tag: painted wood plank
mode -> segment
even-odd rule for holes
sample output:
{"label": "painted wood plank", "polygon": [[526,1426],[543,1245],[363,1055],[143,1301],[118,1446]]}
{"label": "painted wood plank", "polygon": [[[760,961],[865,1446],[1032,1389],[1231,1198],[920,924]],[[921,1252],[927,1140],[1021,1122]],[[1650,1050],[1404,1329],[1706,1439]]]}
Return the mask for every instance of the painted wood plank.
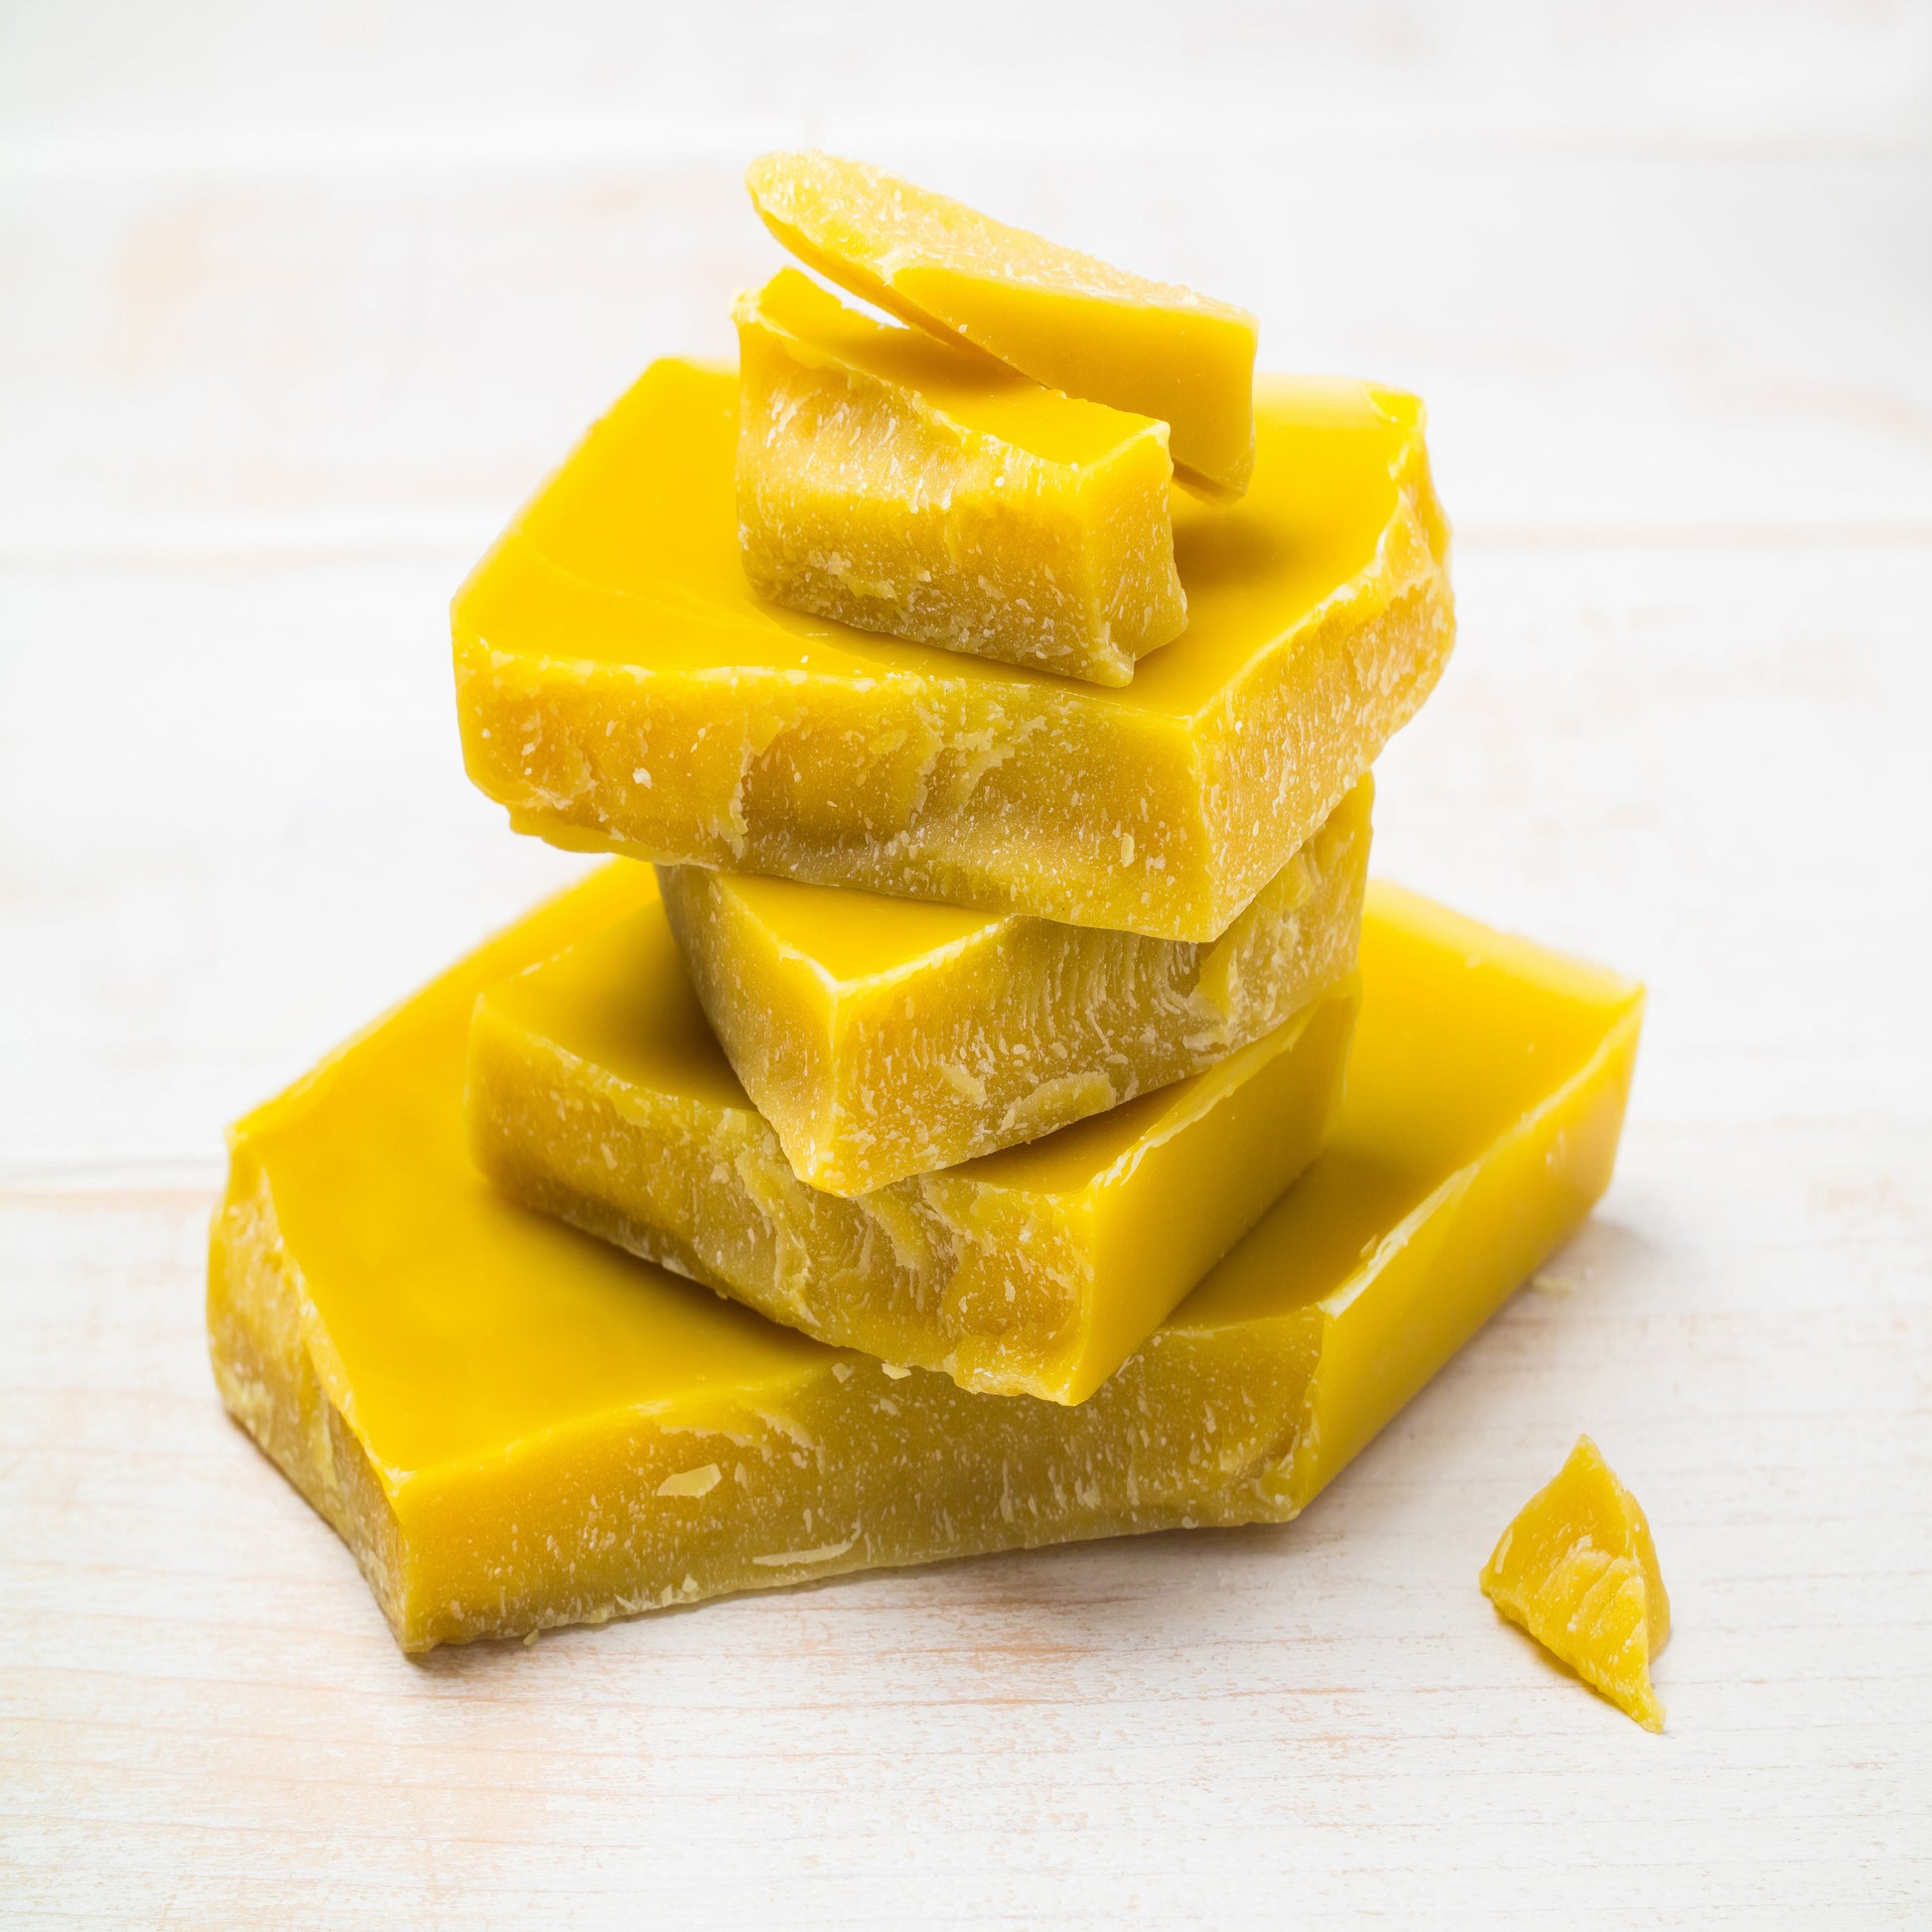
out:
{"label": "painted wood plank", "polygon": [[[1414,154],[1355,143],[1311,158],[1286,149],[1036,159],[926,147],[897,157],[904,166],[1095,250],[1244,302],[1263,319],[1263,366],[1355,371],[1426,395],[1446,499],[1464,535],[1932,534],[1932,234],[1924,164],[1618,155]],[[27,295],[0,306],[0,410],[24,459],[0,476],[0,555],[91,561],[146,554],[361,553],[481,546],[596,414],[657,353],[734,354],[728,303],[781,259],[742,194],[739,153],[726,160],[305,174],[0,178],[0,280]]]}
{"label": "painted wood plank", "polygon": [[[1725,1924],[1907,1923],[1931,1882],[1932,1677],[1923,1645],[1932,1536],[1921,1502],[1932,1445],[1925,1365],[1927,1134],[1768,1125],[1637,1130],[1600,1216],[1301,1522],[1281,1530],[1178,1535],[890,1576],[408,1662],[395,1651],[347,1556],[218,1411],[195,1324],[206,1198],[191,1188],[86,1196],[83,1241],[72,1197],[13,1189],[0,1204],[0,1741],[6,1753],[0,1875],[15,1920],[236,1923],[277,1915],[330,1925],[653,1915],[700,1925],[988,1923],[1259,1925],[1320,1914],[1578,1919],[1652,1914]],[[1653,1739],[1550,1666],[1478,1596],[1474,1575],[1495,1534],[1584,1427],[1593,1431],[1652,1515],[1678,1625],[1656,1674],[1672,1724]]]}

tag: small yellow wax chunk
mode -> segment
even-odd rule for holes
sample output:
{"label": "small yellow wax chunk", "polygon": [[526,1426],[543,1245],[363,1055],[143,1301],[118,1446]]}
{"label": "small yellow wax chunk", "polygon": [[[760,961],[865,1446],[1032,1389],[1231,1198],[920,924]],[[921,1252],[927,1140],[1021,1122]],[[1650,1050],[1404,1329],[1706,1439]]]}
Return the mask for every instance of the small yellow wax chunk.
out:
{"label": "small yellow wax chunk", "polygon": [[1175,637],[1185,625],[1185,600],[1173,565],[1167,426],[1058,393],[918,331],[882,325],[854,312],[790,268],[735,307],[742,360],[736,502],[745,570],[759,594],[793,609],[897,636],[1118,686],[1132,678],[1136,658]]}
{"label": "small yellow wax chunk", "polygon": [[795,1177],[770,1127],[748,1101],[711,1035],[680,962],[662,906],[651,902],[536,969],[510,976],[479,1001],[472,1035],[468,1105],[477,1160],[507,1195],[728,1293],[770,1318],[879,1358],[940,1371],[972,1391],[1079,1404],[1109,1377],[1321,1149],[1338,1107],[1357,995],[1352,979],[1316,998],[1263,1037],[1203,1072],[1019,1147],[849,1199],[817,1191]]}
{"label": "small yellow wax chunk", "polygon": [[1237,495],[1250,481],[1254,439],[1251,397],[1258,329],[1253,315],[1179,287],[1152,282],[1009,226],[873,167],[814,152],[767,154],[749,169],[746,181],[759,214],[782,243],[809,266],[906,321],[976,347],[1050,388],[1170,423],[1173,461],[1184,480],[1214,493]]}
{"label": "small yellow wax chunk", "polygon": [[793,1173],[816,1189],[854,1196],[1042,1135],[1202,1070],[1276,1028],[1354,965],[1368,851],[1372,782],[1365,778],[1216,942],[1180,942],[691,867],[661,869],[665,905],[705,1013],[748,1095],[775,1133]]}
{"label": "small yellow wax chunk", "polygon": [[567,847],[749,872],[1173,939],[1214,941],[1308,840],[1433,688],[1453,641],[1445,525],[1430,483],[1418,402],[1356,383],[1302,380],[1262,384],[1254,486],[1229,509],[1175,498],[1174,558],[1188,601],[1188,628],[1112,689],[815,620],[758,597],[741,564],[735,503],[738,381],[730,374],[674,361],[655,364],[542,488],[459,594],[453,612],[456,688],[466,764],[474,783],[508,808],[512,825]]}
{"label": "small yellow wax chunk", "polygon": [[231,1130],[229,1184],[211,1231],[207,1320],[213,1370],[227,1408],[348,1545],[404,1648],[493,1637],[874,1568],[1105,1535],[1289,1519],[1302,1510],[1575,1227],[1609,1177],[1641,1021],[1639,989],[1391,890],[1371,888],[1361,943],[1364,1001],[1341,1122],[1330,1148],[1110,1382],[1080,1407],[973,1396],[940,1377],[830,1349],[492,1193],[466,1154],[462,1087],[472,1010],[482,990],[639,909],[638,868],[610,867],[481,949]]}
{"label": "small yellow wax chunk", "polygon": [[1481,1587],[1502,1613],[1514,1620],[1603,1696],[1650,1730],[1662,1730],[1666,1715],[1650,1684],[1649,1665],[1668,1640],[1671,1615],[1650,1530],[1640,1505],[1612,1472],[1588,1436],[1582,1436],[1557,1477],[1530,1500],[1507,1528],[1480,1576]]}

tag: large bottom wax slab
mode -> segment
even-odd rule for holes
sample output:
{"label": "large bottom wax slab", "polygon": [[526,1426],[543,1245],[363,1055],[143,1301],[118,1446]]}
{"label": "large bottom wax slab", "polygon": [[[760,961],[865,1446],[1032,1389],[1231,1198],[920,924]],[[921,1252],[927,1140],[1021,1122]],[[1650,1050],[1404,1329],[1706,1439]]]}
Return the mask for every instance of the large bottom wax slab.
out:
{"label": "large bottom wax slab", "polygon": [[1354,966],[1366,873],[1372,781],[1365,777],[1287,867],[1212,944],[1166,940],[698,868],[661,868],[663,900],[705,1013],[747,1093],[773,1131],[794,1173],[817,1189],[854,1196],[1041,1136],[1203,1070],[1269,1032]]}
{"label": "large bottom wax slab", "polygon": [[762,1314],[833,1344],[942,1373],[978,1392],[1079,1403],[1112,1373],[1320,1151],[1338,1106],[1357,994],[1353,977],[1319,995],[1270,1034],[1202,1073],[1037,1140],[851,1199],[820,1192],[796,1178],[772,1130],[747,1098],[708,1028],[655,896],[646,904],[545,964],[508,978],[480,999],[473,1024],[468,1102],[476,1157],[504,1193],[743,1301]]}
{"label": "large bottom wax slab", "polygon": [[459,593],[452,614],[457,701],[468,772],[517,826],[561,845],[766,875],[1174,939],[1212,941],[1287,864],[1434,688],[1453,640],[1446,524],[1432,487],[1418,401],[1356,382],[1268,379],[1257,390],[1258,452],[1252,487],[1229,507],[1173,499],[1173,549],[1188,624],[1118,689],[883,636],[764,602],[741,566],[735,499],[738,386],[730,373],[667,360],[650,368],[546,483]]}
{"label": "large bottom wax slab", "polygon": [[1371,889],[1362,948],[1364,1002],[1342,1121],[1327,1153],[1112,1380],[1079,1408],[975,1396],[934,1373],[906,1373],[819,1344],[493,1194],[468,1159],[461,1098],[471,1010],[483,989],[630,911],[632,888],[615,868],[539,911],[465,961],[231,1131],[229,1186],[212,1228],[207,1316],[214,1373],[227,1407],[352,1549],[405,1648],[520,1632],[854,1571],[1088,1537],[1294,1517],[1575,1227],[1608,1181],[1638,1038],[1640,989],[1397,893]]}

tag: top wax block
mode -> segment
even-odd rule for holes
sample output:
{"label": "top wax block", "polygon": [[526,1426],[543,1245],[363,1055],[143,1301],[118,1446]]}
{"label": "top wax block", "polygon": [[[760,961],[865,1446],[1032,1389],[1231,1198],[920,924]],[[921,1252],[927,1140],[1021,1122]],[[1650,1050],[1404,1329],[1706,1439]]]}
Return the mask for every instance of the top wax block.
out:
{"label": "top wax block", "polygon": [[1115,689],[875,635],[768,604],[748,583],[739,553],[735,501],[738,382],[732,373],[668,359],[651,367],[535,496],[459,593],[452,611],[459,715],[469,775],[524,829],[565,847],[739,870],[1180,940],[1214,940],[1317,828],[1435,686],[1453,641],[1445,522],[1431,484],[1417,400],[1350,381],[1265,378],[1258,391],[1255,482],[1242,501],[1225,507],[1174,497],[1174,557],[1189,609],[1183,635],[1141,661],[1132,684]]}
{"label": "top wax block", "polygon": [[1168,426],[1057,392],[919,330],[884,324],[850,310],[800,272],[787,268],[734,308],[742,357],[736,504],[746,572],[759,593],[782,605],[878,632],[1119,686],[1131,680],[1138,657],[1172,640],[1185,625],[1185,601],[1173,567]]}
{"label": "top wax block", "polygon": [[809,151],[766,155],[749,169],[746,183],[760,217],[783,244],[811,268],[905,321],[978,349],[1046,386],[1171,424],[1173,461],[1182,480],[1213,495],[1236,496],[1249,484],[1255,449],[1251,396],[1258,333],[1253,315],[1184,288],[1156,283],[991,219],[969,207],[867,165]]}

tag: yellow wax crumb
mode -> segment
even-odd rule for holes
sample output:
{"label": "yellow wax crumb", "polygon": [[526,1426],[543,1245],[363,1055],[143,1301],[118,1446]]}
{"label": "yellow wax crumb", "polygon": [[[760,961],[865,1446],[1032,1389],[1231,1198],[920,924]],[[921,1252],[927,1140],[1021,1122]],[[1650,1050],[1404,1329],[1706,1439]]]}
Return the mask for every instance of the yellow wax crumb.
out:
{"label": "yellow wax crumb", "polygon": [[783,1568],[812,1565],[834,1561],[846,1555],[855,1545],[857,1537],[850,1537],[842,1541],[813,1548],[754,1556],[751,1560],[754,1565],[769,1568]]}
{"label": "yellow wax crumb", "polygon": [[661,1497],[703,1497],[721,1481],[721,1471],[716,1463],[709,1463],[668,1477],[657,1486],[656,1494]]}
{"label": "yellow wax crumb", "polygon": [[1653,1732],[1662,1730],[1666,1715],[1649,1682],[1649,1664],[1669,1639],[1670,1611],[1650,1531],[1641,1506],[1615,1476],[1588,1436],[1582,1436],[1557,1477],[1530,1500],[1504,1532],[1480,1577],[1481,1587],[1502,1613],[1516,1622],[1603,1696]]}

